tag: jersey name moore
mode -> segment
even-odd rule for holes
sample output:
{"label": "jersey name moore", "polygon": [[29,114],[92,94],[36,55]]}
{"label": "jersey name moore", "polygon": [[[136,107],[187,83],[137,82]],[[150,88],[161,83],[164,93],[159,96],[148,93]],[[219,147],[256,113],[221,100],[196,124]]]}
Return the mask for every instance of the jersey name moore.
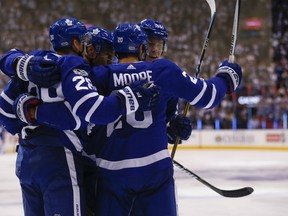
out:
{"label": "jersey name moore", "polygon": [[113,74],[114,85],[115,87],[120,86],[124,86],[128,85],[133,82],[139,80],[147,80],[148,82],[152,81],[152,71],[150,70],[148,70],[146,71],[134,73],[125,73]]}

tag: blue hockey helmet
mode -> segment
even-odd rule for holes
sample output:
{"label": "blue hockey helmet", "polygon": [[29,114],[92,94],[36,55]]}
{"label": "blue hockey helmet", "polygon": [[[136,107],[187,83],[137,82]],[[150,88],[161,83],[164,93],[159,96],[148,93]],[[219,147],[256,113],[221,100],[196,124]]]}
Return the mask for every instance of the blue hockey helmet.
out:
{"label": "blue hockey helmet", "polygon": [[74,18],[62,18],[51,25],[49,30],[49,34],[50,40],[54,49],[56,50],[68,48],[71,46],[71,42],[73,38],[77,38],[80,42],[84,42],[84,35],[86,34],[87,30],[84,24],[80,21]]}
{"label": "blue hockey helmet", "polygon": [[143,44],[146,52],[147,48],[147,42],[148,38],[145,32],[141,29],[139,25],[135,24],[123,23],[125,24],[119,24],[115,29],[113,33],[113,45],[116,53],[135,53],[135,54],[139,52],[139,48],[141,44]]}
{"label": "blue hockey helmet", "polygon": [[100,53],[101,50],[106,48],[108,49],[112,49],[113,51],[113,36],[112,32],[97,26],[95,26],[88,28],[87,34],[89,39],[88,44],[92,44],[95,48],[96,49],[96,53]]}
{"label": "blue hockey helmet", "polygon": [[160,21],[149,19],[143,19],[139,24],[140,27],[145,31],[148,36],[149,37],[153,38],[157,38],[165,41],[168,39],[168,35],[167,31],[165,27]]}

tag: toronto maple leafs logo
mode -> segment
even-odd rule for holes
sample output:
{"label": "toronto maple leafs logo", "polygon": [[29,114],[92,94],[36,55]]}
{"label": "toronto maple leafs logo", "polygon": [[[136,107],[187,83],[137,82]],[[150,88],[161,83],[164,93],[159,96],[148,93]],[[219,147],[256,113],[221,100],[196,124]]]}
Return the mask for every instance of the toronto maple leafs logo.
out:
{"label": "toronto maple leafs logo", "polygon": [[92,34],[95,35],[99,34],[100,32],[100,31],[97,27],[95,30],[94,28]]}
{"label": "toronto maple leafs logo", "polygon": [[65,22],[67,26],[72,26],[73,24],[72,20],[68,19],[66,19]]}

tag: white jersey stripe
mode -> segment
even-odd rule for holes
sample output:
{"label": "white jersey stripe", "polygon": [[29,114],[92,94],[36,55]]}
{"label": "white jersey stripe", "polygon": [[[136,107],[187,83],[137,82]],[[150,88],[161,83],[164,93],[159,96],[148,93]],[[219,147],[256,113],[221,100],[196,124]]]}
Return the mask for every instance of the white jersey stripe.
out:
{"label": "white jersey stripe", "polygon": [[148,156],[140,158],[127,159],[119,161],[111,161],[99,158],[96,158],[96,163],[99,167],[104,168],[110,170],[119,170],[127,168],[133,168],[147,166],[163,159],[171,157],[170,156],[169,152],[166,148],[165,150],[160,151]]}
{"label": "white jersey stripe", "polygon": [[77,102],[73,108],[73,112],[76,113],[77,113],[78,108],[87,100],[93,97],[99,96],[100,95],[96,92],[91,92],[93,93],[90,93],[86,95],[77,101]]}
{"label": "white jersey stripe", "polygon": [[1,114],[9,118],[17,119],[15,118],[17,117],[13,114],[5,112],[1,107],[0,109],[0,114]]}
{"label": "white jersey stripe", "polygon": [[104,96],[99,95],[98,99],[97,100],[88,112],[86,116],[85,115],[85,120],[86,122],[90,122],[90,119],[95,110],[96,110],[103,100],[104,98]]}
{"label": "white jersey stripe", "polygon": [[201,91],[197,96],[198,97],[195,97],[193,101],[189,103],[192,105],[195,105],[198,101],[199,103],[199,101],[203,96],[207,88],[207,85],[205,81],[204,83],[202,79],[201,81],[203,82],[203,87]]}
{"label": "white jersey stripe", "polygon": [[4,98],[5,101],[12,105],[13,105],[14,101],[7,96],[4,91],[1,93],[1,97]]}
{"label": "white jersey stripe", "polygon": [[83,147],[79,139],[75,133],[73,131],[69,130],[64,130],[66,131],[63,131],[67,137],[68,137],[70,141],[78,152],[82,152],[83,148]]}
{"label": "white jersey stripe", "polygon": [[213,104],[215,100],[216,94],[216,92],[217,94],[216,89],[214,84],[211,85],[213,86],[211,100],[209,102],[204,108],[206,109],[210,108]]}
{"label": "white jersey stripe", "polygon": [[76,120],[76,125],[74,129],[72,130],[78,130],[79,129],[81,125],[81,121],[79,117],[73,112],[72,111],[71,105],[66,101],[64,101],[64,103],[69,110],[70,110],[72,115],[73,115],[75,122]]}
{"label": "white jersey stripe", "polygon": [[68,168],[69,166],[69,170],[72,186],[73,194],[74,212],[73,216],[81,216],[81,209],[80,194],[80,190],[78,182],[77,177],[76,169],[72,152],[69,149],[65,148],[66,157]]}

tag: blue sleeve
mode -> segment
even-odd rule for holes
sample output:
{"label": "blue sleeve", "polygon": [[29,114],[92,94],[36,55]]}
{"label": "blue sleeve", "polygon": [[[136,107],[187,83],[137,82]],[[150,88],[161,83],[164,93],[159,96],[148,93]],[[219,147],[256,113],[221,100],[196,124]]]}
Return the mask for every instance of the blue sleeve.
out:
{"label": "blue sleeve", "polygon": [[106,124],[112,122],[125,112],[125,107],[121,107],[120,103],[116,96],[109,96],[105,97],[99,94],[95,88],[92,84],[88,76],[91,69],[89,65],[84,62],[83,58],[76,56],[63,56],[58,63],[58,65],[61,71],[61,82],[64,96],[67,102],[71,105],[73,113],[74,113],[81,118],[87,122],[90,122],[96,124]]}
{"label": "blue sleeve", "polygon": [[85,127],[89,124],[88,123],[81,119],[73,113],[68,102],[64,102],[63,101],[59,102],[49,103],[44,103],[40,105],[37,106],[36,116],[36,120],[38,124],[54,128],[61,130],[77,130]]}
{"label": "blue sleeve", "polygon": [[[11,50],[3,54],[0,59],[0,70],[5,74],[11,78],[15,77],[17,76],[15,68],[16,68],[16,65],[14,60],[18,57],[21,57],[26,54],[22,51],[17,49],[11,49]],[[29,55],[42,56],[44,56],[51,53],[55,53],[53,51],[49,50],[48,51],[42,50],[35,50],[31,52],[30,51]]]}
{"label": "blue sleeve", "polygon": [[166,122],[168,123],[171,119],[177,112],[178,104],[178,98],[176,97],[174,97],[170,99],[167,103],[166,118]]}
{"label": "blue sleeve", "polygon": [[25,53],[21,51],[16,49],[13,49],[3,54],[0,59],[0,70],[5,74],[11,78],[17,76],[15,71],[16,65],[14,65],[14,61],[17,57],[25,55]]}
{"label": "blue sleeve", "polygon": [[226,94],[228,86],[225,78],[220,77],[216,77],[206,80],[189,76],[186,72],[181,69],[174,63],[166,59],[161,59],[153,62],[155,70],[158,71],[158,75],[155,80],[155,84],[160,86],[163,90],[169,94],[179,98],[182,98],[190,102],[191,105],[197,108],[201,108],[210,109],[218,105]]}
{"label": "blue sleeve", "polygon": [[30,52],[29,55],[40,56],[44,56],[52,54],[55,54],[55,51],[51,50],[34,50]]}
{"label": "blue sleeve", "polygon": [[14,101],[22,91],[21,86],[21,82],[23,81],[16,80],[18,81],[12,80],[11,80],[1,94],[0,99],[0,119],[1,125],[3,125],[6,130],[13,135],[14,135],[21,132],[22,128],[24,126],[24,122],[22,125],[17,119],[16,116],[13,112],[13,105]]}

